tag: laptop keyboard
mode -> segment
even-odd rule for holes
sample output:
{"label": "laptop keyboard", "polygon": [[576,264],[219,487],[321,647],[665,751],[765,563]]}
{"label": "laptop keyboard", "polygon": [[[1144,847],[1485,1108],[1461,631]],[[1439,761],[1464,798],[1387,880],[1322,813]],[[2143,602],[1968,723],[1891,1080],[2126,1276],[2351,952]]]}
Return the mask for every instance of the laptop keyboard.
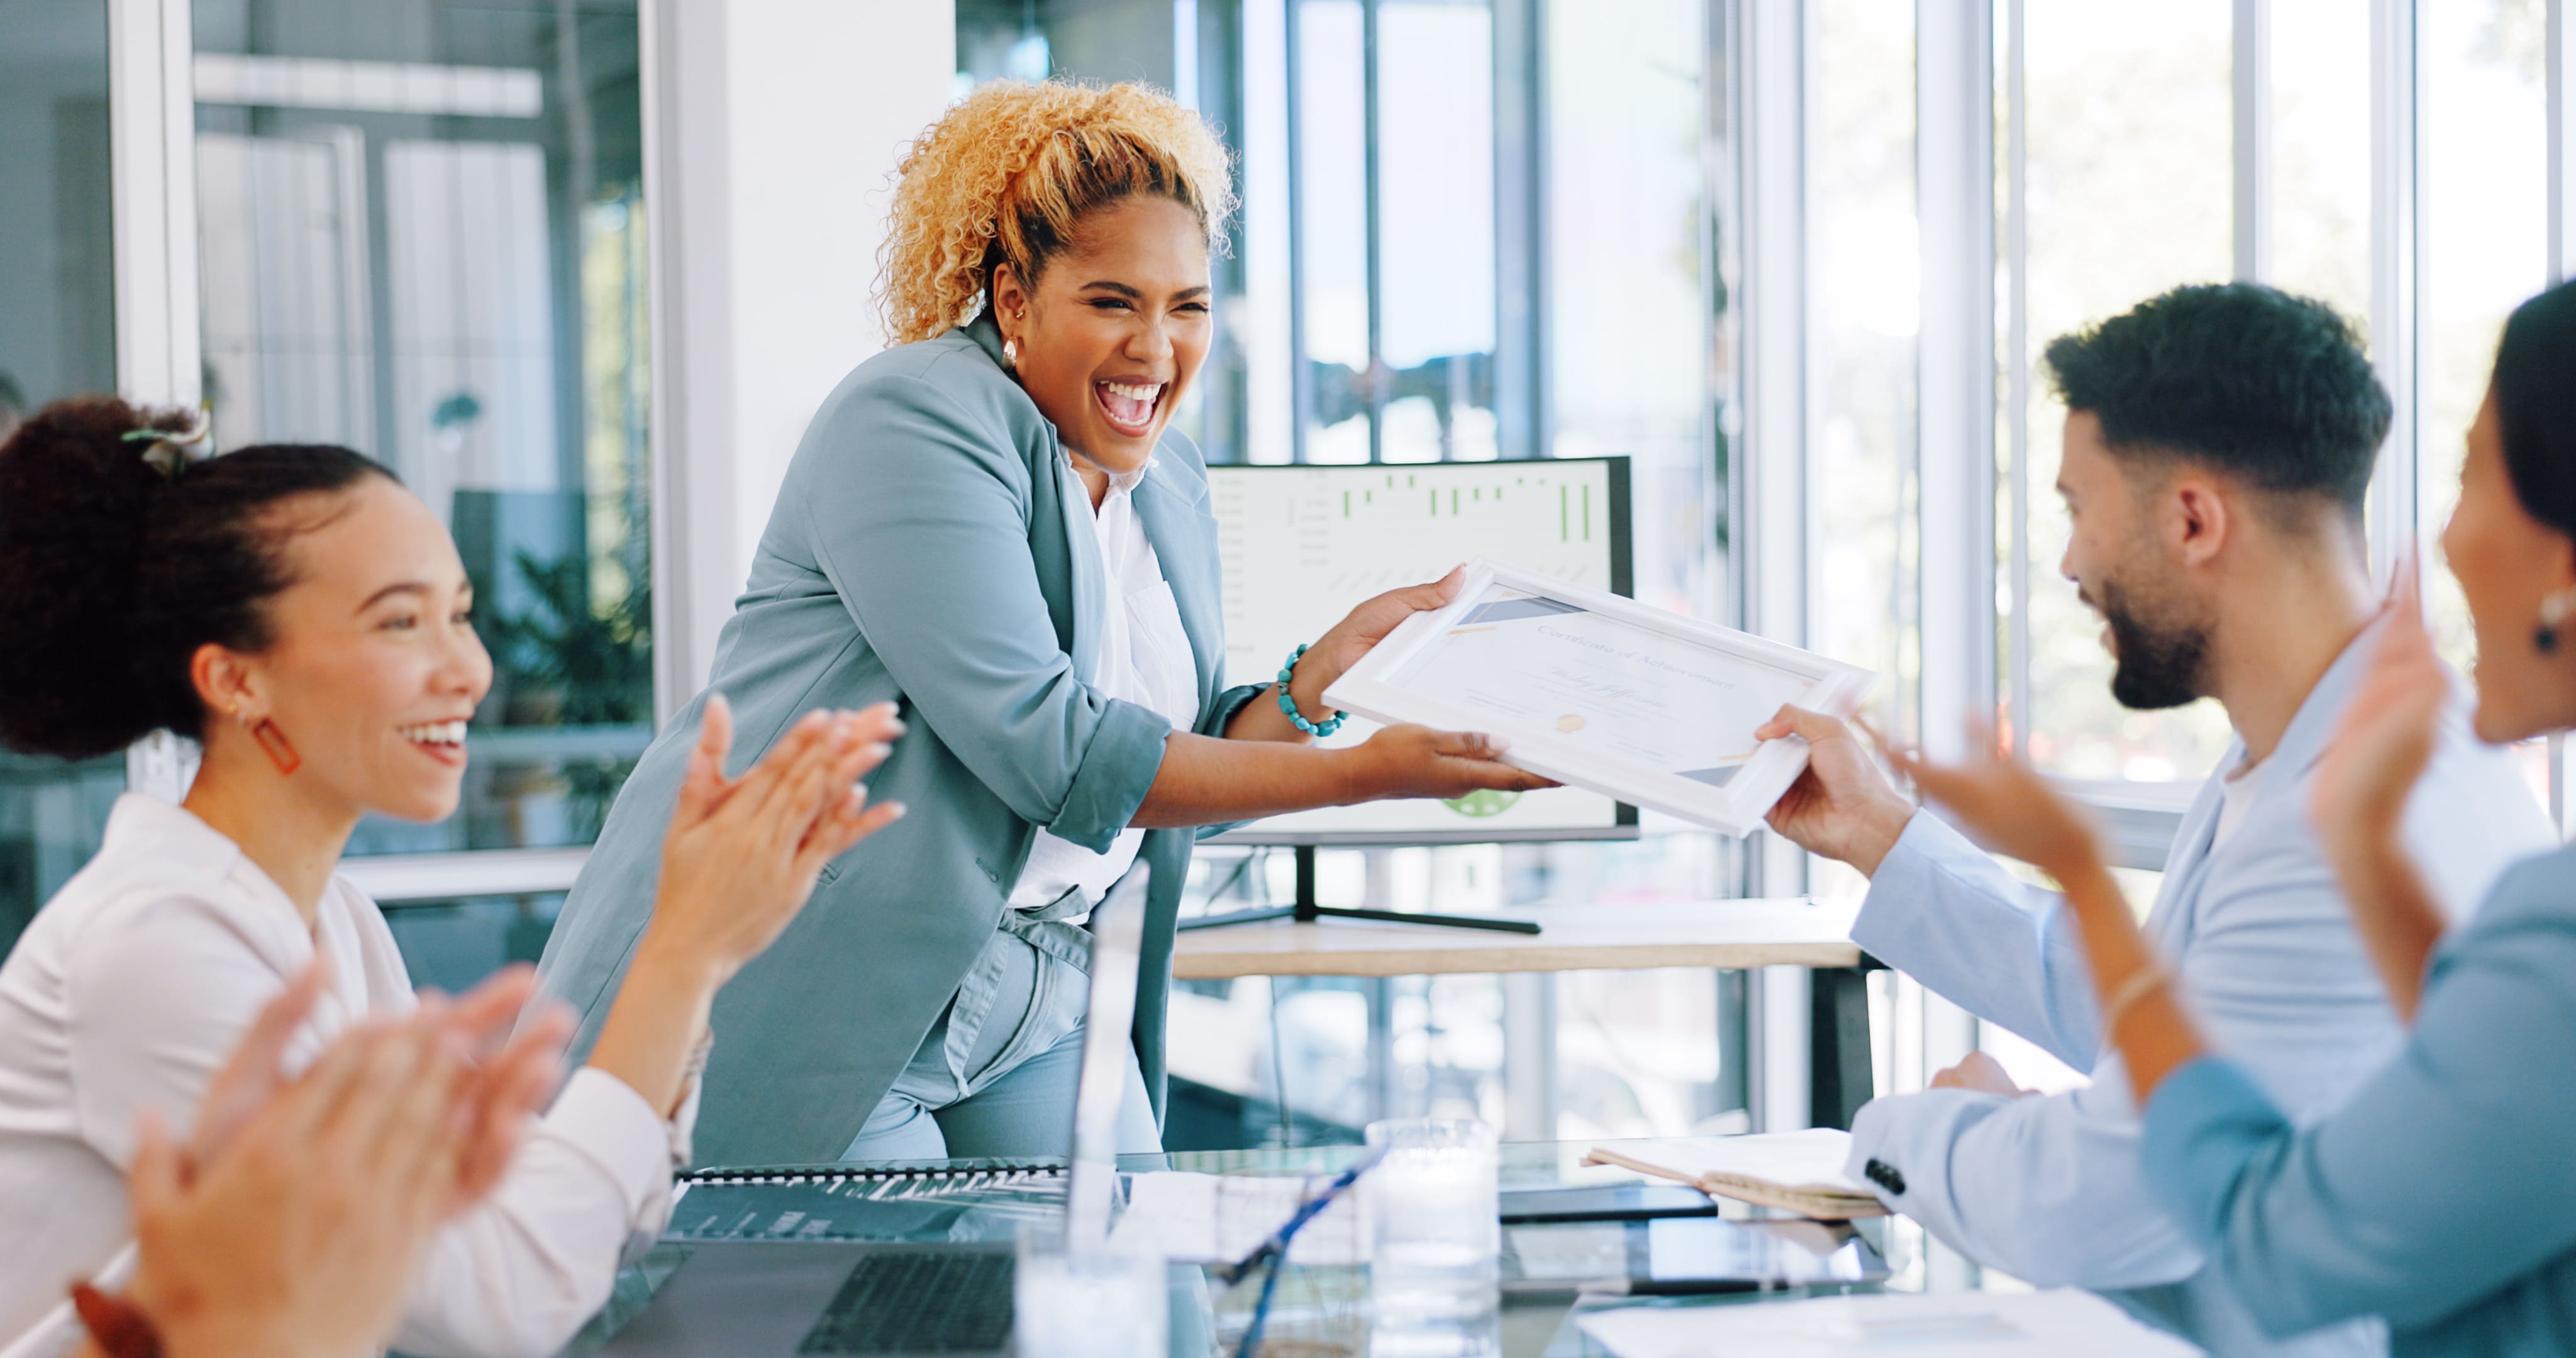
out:
{"label": "laptop keyboard", "polygon": [[895,1354],[997,1351],[1006,1345],[1012,1328],[1013,1255],[1006,1251],[893,1251],[866,1255],[857,1264],[798,1349],[807,1354]]}

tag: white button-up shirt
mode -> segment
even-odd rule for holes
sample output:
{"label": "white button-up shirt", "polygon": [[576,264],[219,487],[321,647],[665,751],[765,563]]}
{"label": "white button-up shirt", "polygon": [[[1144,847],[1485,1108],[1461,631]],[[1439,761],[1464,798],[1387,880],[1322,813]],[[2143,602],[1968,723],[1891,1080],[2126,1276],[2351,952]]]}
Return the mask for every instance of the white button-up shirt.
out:
{"label": "white button-up shirt", "polygon": [[[1133,493],[1152,465],[1110,477],[1109,487],[1092,520],[1103,568],[1107,605],[1092,686],[1107,697],[1143,705],[1165,716],[1176,731],[1191,731],[1197,720],[1197,671],[1190,643],[1156,553],[1133,504]],[[1045,908],[1079,886],[1085,900],[1096,905],[1133,863],[1145,832],[1130,826],[1101,854],[1040,830],[1008,902],[1022,911]],[[1070,494],[1089,504],[1089,492],[1068,462],[1062,469]]]}
{"label": "white button-up shirt", "polygon": [[[125,1179],[138,1111],[152,1107],[183,1129],[253,1016],[321,951],[330,959],[329,987],[288,1056],[291,1067],[308,1063],[332,1037],[367,1015],[406,1012],[416,1004],[406,970],[380,908],[341,877],[329,882],[310,930],[287,895],[230,840],[181,807],[131,793],[116,802],[100,853],[45,906],[0,968],[0,1223],[0,1358],[53,1358],[76,1347],[82,1332],[65,1299],[69,1283],[90,1278],[113,1290],[132,1272],[133,1252]],[[470,1357],[552,1353],[604,1303],[629,1239],[661,1230],[696,1109],[695,1084],[676,1119],[667,1122],[626,1083],[587,1068],[575,1075],[521,1149],[494,1195],[444,1228],[425,1260],[394,1342],[406,1351]]]}

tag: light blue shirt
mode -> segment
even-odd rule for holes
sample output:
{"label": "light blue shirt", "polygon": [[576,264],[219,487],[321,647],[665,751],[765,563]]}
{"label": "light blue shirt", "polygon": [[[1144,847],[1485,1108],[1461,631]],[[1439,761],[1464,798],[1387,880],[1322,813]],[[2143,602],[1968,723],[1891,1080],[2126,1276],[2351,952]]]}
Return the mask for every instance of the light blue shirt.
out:
{"label": "light blue shirt", "polygon": [[[2376,1324],[2350,1324],[2288,1344],[2269,1339],[2224,1281],[2205,1272],[2202,1250],[2158,1204],[2139,1167],[2140,1126],[2118,1055],[2105,1051],[2093,989],[2073,922],[2058,895],[2025,887],[1935,817],[1918,813],[1877,873],[1852,935],[1867,951],[1974,1014],[2023,1036],[2092,1078],[2088,1089],[2016,1099],[1952,1088],[1872,1101],[1856,1117],[1851,1171],[1859,1178],[1873,1159],[1901,1173],[1905,1191],[1880,1196],[1977,1261],[2036,1284],[2093,1287],[2222,1354],[2369,1354],[2385,1348]],[[2214,1045],[2234,1056],[2292,1119],[2304,1125],[2331,1111],[2396,1050],[2401,1036],[2308,820],[2316,765],[2369,659],[2378,628],[2357,637],[2310,693],[2269,758],[2235,833],[2212,848],[2222,795],[2217,778],[2204,785],[2175,838],[2148,930]],[[2447,909],[2464,915],[2508,863],[2555,843],[2544,816],[2507,754],[2476,742],[2456,703],[2407,815],[2406,837]],[[2241,764],[2243,747],[2232,744],[2221,770]]]}
{"label": "light blue shirt", "polygon": [[2570,1129],[2576,1126],[2576,850],[2560,850],[2510,872],[2472,922],[2453,931],[2435,952],[2414,1027],[2398,1056],[2380,1067],[2338,1112],[2299,1131],[2237,1062],[2205,1057],[2168,1076],[2148,1105],[2143,1157],[2150,1185],[2212,1261],[2206,1275],[2229,1283],[2261,1325],[2285,1332],[2370,1312],[2386,1317],[2396,1355],[2560,1355],[2576,1352],[2576,1172],[2571,1172]]}

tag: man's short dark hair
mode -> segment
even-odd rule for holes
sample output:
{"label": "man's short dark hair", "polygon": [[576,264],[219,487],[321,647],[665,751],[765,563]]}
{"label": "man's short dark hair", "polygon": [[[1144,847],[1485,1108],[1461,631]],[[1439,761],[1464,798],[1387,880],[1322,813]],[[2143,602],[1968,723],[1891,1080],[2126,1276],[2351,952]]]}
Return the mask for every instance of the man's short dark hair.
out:
{"label": "man's short dark hair", "polygon": [[2042,359],[2055,388],[2070,410],[2089,412],[2099,419],[2105,441],[2116,455],[2192,459],[2241,478],[2264,492],[2327,501],[2356,520],[2362,513],[2377,452],[2390,427],[2393,403],[2373,371],[2353,325],[2323,303],[2257,283],[2177,287],[2125,313],[2049,342]]}

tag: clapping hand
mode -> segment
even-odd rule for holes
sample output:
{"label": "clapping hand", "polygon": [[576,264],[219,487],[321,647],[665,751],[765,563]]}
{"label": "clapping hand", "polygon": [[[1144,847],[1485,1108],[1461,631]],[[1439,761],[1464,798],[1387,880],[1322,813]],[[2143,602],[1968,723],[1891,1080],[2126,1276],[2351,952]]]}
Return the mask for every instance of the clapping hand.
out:
{"label": "clapping hand", "polygon": [[808,712],[753,768],[735,779],[722,772],[733,731],[729,707],[720,695],[709,695],[701,730],[664,843],[660,890],[653,924],[666,940],[696,952],[727,977],[774,941],[803,906],[825,864],[904,814],[899,803],[872,804],[857,779],[881,762],[904,729],[892,703],[881,703],[858,712]]}
{"label": "clapping hand", "polygon": [[808,712],[738,779],[723,772],[733,733],[730,709],[721,695],[710,694],[665,837],[654,909],[591,1054],[590,1064],[622,1081],[668,1117],[682,1101],[716,991],[784,932],[814,891],[824,865],[903,814],[899,803],[872,804],[857,779],[884,760],[904,728],[890,702],[856,712]]}
{"label": "clapping hand", "polygon": [[560,1070],[553,1049],[478,1064],[465,1036],[487,1018],[457,1018],[464,1003],[430,995],[405,1019],[370,1021],[346,1031],[299,1077],[274,1077],[275,1060],[319,993],[318,969],[303,976],[261,1014],[227,1068],[233,1079],[227,1129],[211,1141],[201,1133],[185,1150],[150,1112],[142,1117],[128,1183],[140,1258],[130,1300],[154,1326],[171,1358],[257,1353],[286,1358],[333,1358],[380,1348],[390,1336],[428,1244],[442,1225],[490,1191]]}
{"label": "clapping hand", "polygon": [[[478,1198],[497,1184],[523,1132],[529,1114],[542,1106],[561,1078],[561,1054],[572,1032],[572,1016],[559,1005],[547,1005],[520,1022],[537,988],[533,969],[521,965],[505,968],[453,1002],[428,992],[418,1018],[441,1028],[468,1063],[458,1082],[459,1102],[472,1126],[456,1192],[464,1199]],[[287,1052],[329,984],[328,962],[318,956],[257,1014],[200,1100],[194,1130],[177,1156],[182,1177],[217,1160],[252,1118],[271,1105],[291,1081],[286,1068]]]}
{"label": "clapping hand", "polygon": [[1881,743],[1893,769],[1911,780],[1925,796],[1947,808],[1966,832],[1990,849],[2027,862],[2065,883],[2107,871],[2099,835],[2091,820],[2071,802],[2057,793],[2025,762],[2000,752],[1990,731],[1972,728],[1969,748],[1979,752],[1957,766],[1932,765],[1916,752]]}

